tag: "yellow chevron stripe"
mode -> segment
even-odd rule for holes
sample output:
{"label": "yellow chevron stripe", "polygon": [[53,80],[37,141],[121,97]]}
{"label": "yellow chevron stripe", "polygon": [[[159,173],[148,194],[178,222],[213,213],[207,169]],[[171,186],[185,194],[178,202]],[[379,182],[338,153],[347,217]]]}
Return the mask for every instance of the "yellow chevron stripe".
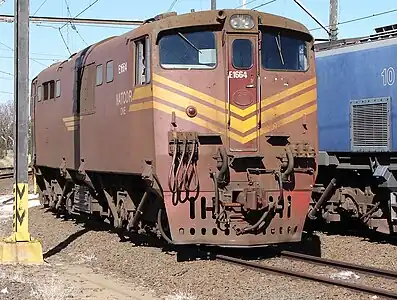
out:
{"label": "yellow chevron stripe", "polygon": [[216,122],[223,124],[225,123],[225,112],[211,108],[207,106],[197,102],[189,98],[185,97],[173,92],[158,86],[153,86],[153,96],[160,99],[177,106],[184,110],[190,105],[194,105],[197,109],[199,113]]}
{"label": "yellow chevron stripe", "polygon": [[75,126],[80,124],[80,120],[77,120],[73,121],[65,122],[65,126],[68,126],[66,127],[71,126]]}
{"label": "yellow chevron stripe", "polygon": [[[224,134],[226,130],[200,118],[196,118],[192,119],[187,116],[185,112],[177,110],[171,107],[161,103],[154,101],[149,102],[133,104],[130,106],[129,111],[138,111],[148,109],[155,109],[170,114],[174,111],[177,117],[178,117],[215,132]],[[259,134],[262,135],[275,129],[282,126],[297,120],[301,118],[305,115],[315,112],[317,108],[317,103],[302,110],[288,116],[280,120],[275,123],[270,124],[266,126],[261,129]],[[243,144],[247,143],[256,138],[258,134],[256,131],[244,137],[232,132],[228,132],[228,136],[232,139]]]}
{"label": "yellow chevron stripe", "polygon": [[[170,114],[174,111],[176,116],[182,119],[193,122],[194,123],[215,132],[221,133],[225,131],[221,128],[211,123],[200,118],[196,117],[193,119],[189,118],[184,111],[177,110],[174,108],[158,102],[154,101],[147,102],[134,104],[130,105],[129,110],[130,111],[137,111],[149,109],[156,109]],[[241,139],[241,137],[233,133],[233,137],[237,139]]]}
{"label": "yellow chevron stripe", "polygon": [[78,129],[80,127],[78,125],[74,125],[76,126],[67,127],[67,131],[73,131]]}
{"label": "yellow chevron stripe", "polygon": [[[262,135],[272,131],[282,126],[297,120],[301,118],[305,115],[307,115],[316,111],[317,109],[317,103],[306,108],[288,116],[274,123],[269,124],[261,128],[259,135]],[[244,137],[241,137],[241,143],[244,144],[249,142],[254,139],[258,136],[258,132],[254,132]]]}
{"label": "yellow chevron stripe", "polygon": [[[214,105],[220,108],[225,109],[225,101],[222,101],[206,94],[198,91],[194,89],[161,76],[157,74],[153,74],[153,80],[173,88],[181,91],[189,95],[200,99],[206,102]],[[262,100],[262,107],[264,107],[301,91],[316,84],[316,77],[315,77],[302,83],[292,87],[279,93],[269,97]],[[239,116],[244,117],[250,114],[256,110],[256,104],[254,104],[249,107],[245,109],[241,109],[231,104],[231,111]]]}
{"label": "yellow chevron stripe", "polygon": [[269,97],[262,100],[261,106],[262,108],[289,96],[290,96],[303,90],[313,86],[316,84],[316,79],[314,76],[314,78],[292,87],[279,93]]}
{"label": "yellow chevron stripe", "polygon": [[135,89],[132,98],[132,100],[137,100],[147,98],[152,96],[152,87],[151,85],[147,85],[145,86],[139,87]]}
{"label": "yellow chevron stripe", "polygon": [[72,116],[70,117],[66,117],[62,119],[64,123],[65,122],[72,121],[76,121],[82,119],[82,117],[76,116]]}
{"label": "yellow chevron stripe", "polygon": [[[198,109],[199,113],[216,122],[221,124],[225,124],[225,113],[217,110],[175,93],[163,88],[157,86],[153,86],[153,96],[175,105],[183,109],[190,105],[194,105]],[[312,90],[305,93],[262,112],[261,115],[262,120],[266,121],[284,113],[291,111],[316,99],[316,90]],[[257,126],[257,115],[255,115],[246,120],[241,120],[231,116],[231,127],[241,133],[245,133]]]}
{"label": "yellow chevron stripe", "polygon": [[[261,112],[261,118],[262,122],[266,122],[272,119],[285,114],[315,100],[317,96],[316,90],[311,90],[301,95]],[[256,127],[258,121],[257,116],[253,116],[248,119],[243,121],[235,118],[231,118],[231,127],[239,132],[244,133]]]}

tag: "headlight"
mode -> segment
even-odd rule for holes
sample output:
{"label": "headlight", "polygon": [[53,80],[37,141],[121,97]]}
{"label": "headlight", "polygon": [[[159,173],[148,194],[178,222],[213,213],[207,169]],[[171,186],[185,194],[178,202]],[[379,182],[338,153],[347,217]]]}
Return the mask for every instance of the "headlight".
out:
{"label": "headlight", "polygon": [[252,16],[248,15],[233,15],[230,20],[230,23],[233,29],[252,29],[254,26],[255,25]]}

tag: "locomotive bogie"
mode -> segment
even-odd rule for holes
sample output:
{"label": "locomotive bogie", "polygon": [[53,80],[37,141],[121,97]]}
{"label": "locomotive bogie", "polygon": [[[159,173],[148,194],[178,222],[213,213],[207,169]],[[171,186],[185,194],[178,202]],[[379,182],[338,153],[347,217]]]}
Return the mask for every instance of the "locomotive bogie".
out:
{"label": "locomotive bogie", "polygon": [[[193,13],[178,16],[172,13],[158,16],[129,33],[97,43],[72,56],[69,60],[52,66],[38,75],[32,82],[34,133],[34,164],[42,197],[53,208],[69,213],[83,213],[109,219],[116,228],[156,234],[175,244],[206,244],[226,246],[255,246],[300,240],[317,169],[317,148],[316,83],[312,37],[304,26],[291,20],[254,11],[238,10],[223,10]],[[56,81],[54,93],[48,93],[48,82]]]}
{"label": "locomotive bogie", "polygon": [[[317,205],[317,213],[309,214],[309,219],[317,219],[318,224],[329,223],[336,227],[338,223],[358,225],[360,229],[365,228],[388,234],[397,234],[396,204],[394,194],[397,188],[396,139],[396,116],[394,112],[396,105],[395,99],[397,91],[394,82],[394,59],[397,47],[395,34],[381,34],[372,35],[367,39],[351,39],[348,44],[340,43],[323,43],[316,45],[316,63],[318,78],[319,167],[311,206]],[[325,194],[325,189],[333,181],[333,187]],[[343,226],[342,230],[346,230],[348,226]],[[385,28],[380,28],[380,33]]]}

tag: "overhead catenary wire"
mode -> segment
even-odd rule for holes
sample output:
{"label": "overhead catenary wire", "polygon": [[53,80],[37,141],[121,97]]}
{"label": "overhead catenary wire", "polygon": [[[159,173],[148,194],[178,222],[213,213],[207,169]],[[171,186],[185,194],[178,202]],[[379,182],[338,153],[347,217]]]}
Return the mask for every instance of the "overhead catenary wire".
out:
{"label": "overhead catenary wire", "polygon": [[[14,49],[6,44],[0,41],[0,44],[9,49],[10,50],[14,51]],[[38,61],[33,58],[31,58],[29,59],[43,66],[47,67],[48,66]]]}
{"label": "overhead catenary wire", "polygon": [[266,2],[255,7],[251,8],[251,10],[255,10],[256,9],[267,5],[277,1],[278,0],[273,0]]}
{"label": "overhead catenary wire", "polygon": [[[64,57],[64,55],[54,54],[44,53],[34,52],[30,52],[30,54],[42,56],[53,57],[55,59],[60,59]],[[6,51],[5,50],[13,52],[14,50],[12,48],[1,42],[0,41],[0,46],[1,46],[5,47],[1,50],[4,51]],[[41,59],[39,58],[33,58],[39,60]]]}
{"label": "overhead catenary wire", "polygon": [[[33,58],[35,59],[41,61],[39,60],[44,61],[56,61],[62,59],[60,58],[52,58],[46,57],[48,58]],[[12,56],[0,56],[1,59],[14,59],[14,57]]]}
{"label": "overhead catenary wire", "polygon": [[1,71],[0,69],[0,73],[5,74],[10,76],[14,76],[14,74],[4,71]]}
{"label": "overhead catenary wire", "polygon": [[[71,27],[78,35],[83,42],[88,46],[88,44],[82,36],[78,30],[76,26],[73,22],[74,21],[70,21]],[[67,0],[64,0],[65,2],[68,13],[68,15],[71,17],[69,18],[73,18],[70,10],[69,4]]]}
{"label": "overhead catenary wire", "polygon": [[245,4],[240,5],[234,8],[237,9],[243,7],[244,5],[248,5],[254,2],[259,1],[257,0],[253,0],[249,1]]}
{"label": "overhead catenary wire", "polygon": [[175,5],[178,1],[179,0],[173,0],[173,1],[170,6],[167,12],[169,12],[173,9]]}
{"label": "overhead catenary wire", "polygon": [[60,34],[63,42],[65,46],[66,47],[68,52],[69,52],[69,55],[73,55],[72,54],[68,45],[67,44],[65,39],[61,31],[61,28],[58,28]]}
{"label": "overhead catenary wire", "polygon": [[71,18],[69,22],[66,23],[60,27],[61,29],[74,19],[75,19],[86,11],[99,1],[100,0],[96,0],[88,6],[79,13],[73,18]]}
{"label": "overhead catenary wire", "polygon": [[48,0],[44,0],[41,4],[33,14],[34,17],[41,8]]}
{"label": "overhead catenary wire", "polygon": [[[97,28],[101,28],[118,29],[125,29],[130,30],[134,29],[132,27],[128,27],[115,25],[109,25],[91,24],[79,24],[79,26],[93,27]],[[59,28],[51,25],[40,24],[36,24],[36,26],[43,27],[58,29]],[[42,22],[45,23],[47,22]]]}
{"label": "overhead catenary wire", "polygon": [[[365,16],[352,19],[336,23],[338,24],[336,25],[341,25],[355,22],[363,20],[368,19],[379,16],[391,13],[397,12],[397,9],[393,9],[391,10],[390,10]],[[319,27],[318,27],[316,28],[310,29],[310,31],[315,31],[323,28]],[[324,26],[328,28],[329,28],[329,24],[328,26]]]}

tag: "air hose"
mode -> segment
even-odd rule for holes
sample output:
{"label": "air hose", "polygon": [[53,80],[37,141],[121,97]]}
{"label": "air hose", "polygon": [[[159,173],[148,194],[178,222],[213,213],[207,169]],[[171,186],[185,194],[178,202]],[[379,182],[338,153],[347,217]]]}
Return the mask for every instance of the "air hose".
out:
{"label": "air hose", "polygon": [[[174,151],[172,160],[169,172],[168,180],[169,190],[173,193],[184,191],[189,192],[196,191],[199,186],[199,179],[197,169],[197,150],[198,146],[197,141],[193,141],[192,148],[190,152],[188,150],[188,144],[186,138],[183,143],[182,153],[178,156],[178,151],[177,143],[175,143]],[[194,186],[192,189],[190,186],[191,181],[194,181]]]}

